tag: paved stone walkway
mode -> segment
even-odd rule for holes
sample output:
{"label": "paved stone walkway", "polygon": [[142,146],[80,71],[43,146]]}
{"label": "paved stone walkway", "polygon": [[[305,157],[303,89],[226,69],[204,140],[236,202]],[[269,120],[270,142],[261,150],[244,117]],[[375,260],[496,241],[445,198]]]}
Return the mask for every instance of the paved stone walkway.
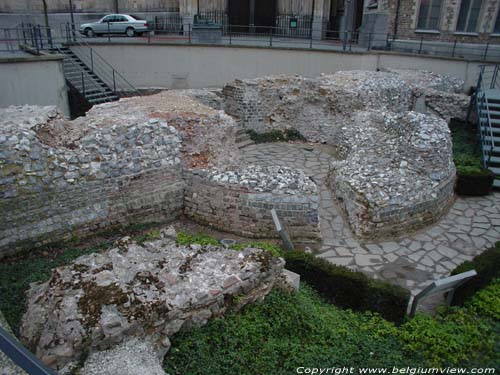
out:
{"label": "paved stone walkway", "polygon": [[268,143],[249,146],[241,150],[243,154],[243,160],[249,164],[272,165],[282,165],[301,169],[318,183],[320,198],[319,216],[323,241],[318,256],[324,258],[333,263],[359,270],[375,278],[383,279],[407,287],[415,295],[433,280],[447,276],[456,266],[480,253],[500,239],[500,192],[484,197],[457,198],[451,209],[439,222],[420,231],[389,240],[374,242],[362,242],[353,236],[347,223],[337,208],[331,192],[326,185],[326,177],[329,171],[329,161],[333,155],[326,146],[313,146],[305,144]]}

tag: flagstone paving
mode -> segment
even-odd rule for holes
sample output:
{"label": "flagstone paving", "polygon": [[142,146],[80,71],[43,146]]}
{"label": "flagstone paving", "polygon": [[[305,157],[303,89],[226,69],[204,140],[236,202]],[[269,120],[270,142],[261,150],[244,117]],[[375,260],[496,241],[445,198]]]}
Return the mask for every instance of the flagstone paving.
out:
{"label": "flagstone paving", "polygon": [[270,165],[281,165],[301,169],[318,184],[320,199],[319,211],[322,240],[322,244],[317,256],[337,264],[361,271],[375,278],[387,280],[407,288],[415,295],[432,281],[449,275],[451,270],[461,263],[472,258],[500,239],[500,193],[494,193],[484,197],[458,197],[449,211],[440,221],[420,231],[396,238],[370,242],[363,242],[354,237],[338,208],[325,181],[330,169],[330,161],[334,154],[327,146],[283,143],[266,143],[247,146],[242,149],[243,159],[247,164]]}

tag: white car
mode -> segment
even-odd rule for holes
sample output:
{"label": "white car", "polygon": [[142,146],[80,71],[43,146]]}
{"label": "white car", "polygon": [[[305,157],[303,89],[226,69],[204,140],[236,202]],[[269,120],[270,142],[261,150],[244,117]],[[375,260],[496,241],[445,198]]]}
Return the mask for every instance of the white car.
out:
{"label": "white car", "polygon": [[110,14],[112,15],[107,15],[97,22],[87,23],[80,25],[79,32],[89,37],[93,37],[104,34],[125,34],[130,37],[137,35],[140,35],[145,32],[149,31],[149,26],[147,21],[134,16],[123,14]]}

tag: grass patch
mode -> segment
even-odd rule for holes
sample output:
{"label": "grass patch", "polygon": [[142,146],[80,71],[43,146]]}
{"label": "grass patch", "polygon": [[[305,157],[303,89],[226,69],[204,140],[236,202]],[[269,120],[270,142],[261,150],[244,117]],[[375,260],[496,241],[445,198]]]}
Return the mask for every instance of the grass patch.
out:
{"label": "grass patch", "polygon": [[453,143],[453,156],[455,164],[459,170],[468,170],[472,167],[481,168],[481,153],[479,148],[476,144],[476,129],[471,125],[466,125],[464,122],[453,120],[449,124]]}
{"label": "grass patch", "polygon": [[238,374],[242,375],[267,374],[292,374],[298,366],[324,367],[357,366],[383,366],[420,364],[422,358],[407,356],[402,349],[402,342],[397,338],[395,326],[377,316],[368,313],[362,314],[336,308],[323,301],[311,288],[303,284],[299,293],[289,294],[277,291],[273,291],[262,304],[249,305],[243,312],[227,315],[226,318],[213,320],[205,327],[176,335],[172,342],[172,349],[165,361],[165,369],[167,373],[196,375],[200,374]]}
{"label": "grass patch", "polygon": [[300,141],[306,141],[306,139],[298,130],[291,128],[293,129],[277,130],[272,130],[268,132],[259,133],[251,129],[247,130],[247,134],[250,136],[251,140],[257,143],[279,142]]}

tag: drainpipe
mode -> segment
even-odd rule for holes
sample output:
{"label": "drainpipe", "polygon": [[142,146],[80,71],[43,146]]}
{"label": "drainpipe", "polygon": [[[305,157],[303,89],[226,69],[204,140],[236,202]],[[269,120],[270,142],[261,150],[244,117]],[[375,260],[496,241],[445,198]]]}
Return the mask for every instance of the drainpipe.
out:
{"label": "drainpipe", "polygon": [[397,35],[398,29],[399,16],[400,12],[401,0],[397,0],[396,9],[396,13],[394,22],[393,33],[393,39],[395,39]]}

